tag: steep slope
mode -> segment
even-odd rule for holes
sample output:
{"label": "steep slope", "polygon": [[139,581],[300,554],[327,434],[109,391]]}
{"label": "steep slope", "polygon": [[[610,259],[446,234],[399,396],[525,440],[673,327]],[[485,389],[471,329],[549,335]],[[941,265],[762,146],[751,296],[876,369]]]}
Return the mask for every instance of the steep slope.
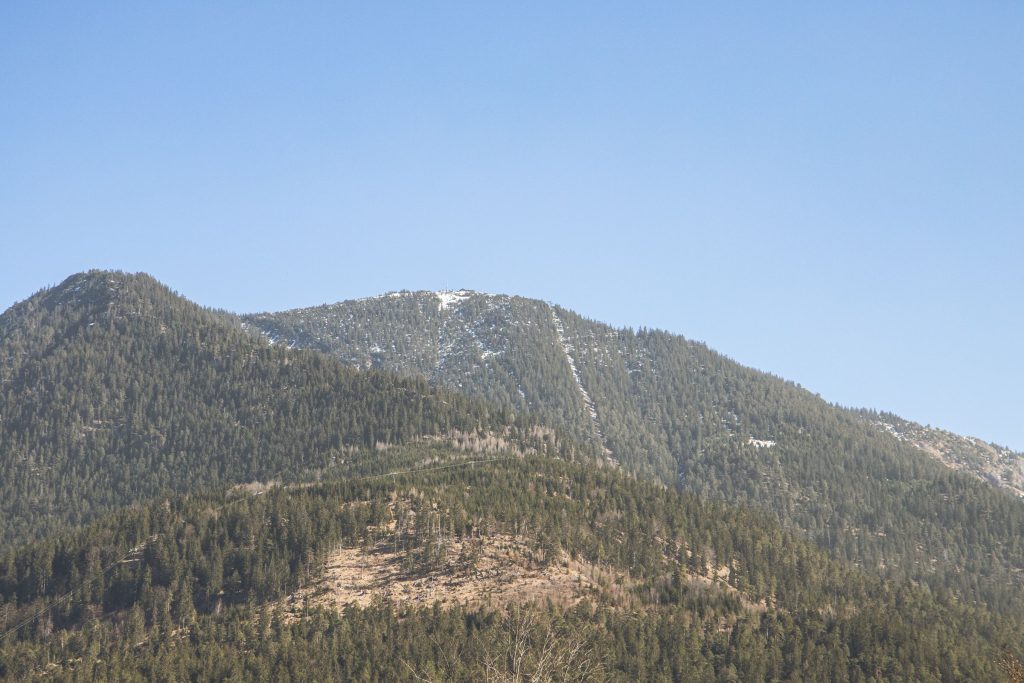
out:
{"label": "steep slope", "polygon": [[[1019,617],[1004,618],[906,583],[891,583],[841,564],[759,514],[708,502],[604,468],[512,453],[482,466],[406,468],[409,462],[448,462],[459,455],[417,445],[386,453],[405,471],[392,475],[273,489],[257,496],[212,495],[173,499],[122,512],[84,529],[0,555],[0,605],[19,628],[0,642],[0,678],[21,679],[43,675],[59,680],[159,678],[163,680],[500,680],[508,665],[535,680],[844,680],[939,681],[996,679],[1002,652],[1019,658],[1023,645]],[[388,558],[393,554],[404,575],[447,588],[462,574],[491,574],[490,557],[472,551],[496,542],[521,548],[518,560],[545,577],[584,567],[565,599],[547,602],[542,592],[515,594],[510,602],[424,607],[382,601],[383,588],[370,584],[364,605],[320,612],[325,561],[343,551]],[[373,572],[371,561],[355,570]]]}
{"label": "steep slope", "polygon": [[408,441],[426,435],[454,432],[508,434],[514,427],[512,414],[448,392],[430,390],[422,379],[354,371],[321,354],[275,347],[242,331],[236,319],[192,305],[147,276],[97,271],[78,275],[15,306],[0,316],[0,544],[45,533],[67,522],[78,523],[117,506],[147,499],[163,491],[187,491],[230,483],[308,475],[343,461],[353,449]]}
{"label": "steep slope", "polygon": [[835,555],[891,576],[907,576],[997,604],[1020,590],[1024,559],[1024,504],[991,487],[976,470],[971,476],[950,468],[925,451],[883,429],[863,413],[837,408],[793,383],[742,366],[700,344],[660,331],[617,330],[537,300],[463,292],[410,292],[281,313],[244,316],[245,324],[282,344],[323,350],[352,365],[393,370],[535,414],[604,450],[624,468],[706,496],[767,508],[784,523],[798,526]]}

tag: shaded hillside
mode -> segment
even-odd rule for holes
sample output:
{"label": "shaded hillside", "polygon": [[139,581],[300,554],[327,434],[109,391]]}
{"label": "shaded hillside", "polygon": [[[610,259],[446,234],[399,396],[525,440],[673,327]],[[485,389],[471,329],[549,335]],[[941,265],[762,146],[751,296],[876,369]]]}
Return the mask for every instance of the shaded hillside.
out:
{"label": "shaded hillside", "polygon": [[888,575],[913,578],[997,604],[1016,599],[1024,566],[1024,504],[982,481],[984,473],[967,466],[954,470],[926,452],[878,427],[866,414],[838,408],[790,382],[742,366],[702,345],[662,331],[617,330],[541,301],[462,292],[407,292],[280,313],[243,316],[246,325],[282,346],[318,349],[356,367],[388,369],[483,398],[516,410],[526,410],[600,448],[629,471],[649,475],[704,496],[766,508],[785,524],[798,526],[835,555]]}
{"label": "shaded hillside", "polygon": [[[769,680],[922,681],[997,680],[1000,655],[1021,655],[1021,622],[937,595],[908,583],[890,583],[835,561],[760,514],[705,501],[627,477],[617,470],[512,454],[484,464],[439,468],[454,456],[441,448],[409,447],[383,456],[404,473],[269,490],[261,495],[176,497],[141,509],[123,511],[86,528],[0,555],[0,607],[11,623],[28,622],[0,644],[0,676],[18,680],[39,673],[56,680],[154,678],[167,680],[266,679],[402,681],[421,680],[482,680],[507,669],[510,639],[522,648],[523,666],[540,667],[544,653],[560,655],[551,680]],[[577,604],[529,604],[529,592],[516,599],[519,606],[412,607],[371,598],[367,607],[319,611],[308,593],[297,602],[284,600],[305,585],[316,591],[326,560],[341,549],[393,548],[408,573],[445,581],[456,564],[490,569],[464,548],[512,538],[532,567],[600,567]],[[66,595],[38,617],[39,606]],[[380,454],[366,454],[379,467]]]}
{"label": "shaded hillside", "polygon": [[43,291],[0,315],[0,544],[53,531],[66,522],[80,523],[117,506],[148,499],[163,491],[189,491],[231,483],[306,475],[342,461],[353,448],[394,443],[454,430],[506,433],[514,429],[512,415],[451,393],[429,389],[423,380],[372,372],[356,372],[321,354],[276,348],[241,331],[231,316],[205,310],[179,297],[148,276],[93,272],[70,277],[57,287]]}

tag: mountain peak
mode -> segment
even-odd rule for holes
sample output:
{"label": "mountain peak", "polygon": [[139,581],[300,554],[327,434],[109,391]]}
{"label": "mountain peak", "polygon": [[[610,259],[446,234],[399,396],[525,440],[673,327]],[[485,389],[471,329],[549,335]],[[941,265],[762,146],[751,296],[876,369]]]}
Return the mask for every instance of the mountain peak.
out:
{"label": "mountain peak", "polygon": [[127,296],[133,299],[151,298],[155,294],[174,295],[168,288],[146,273],[131,273],[113,270],[92,269],[70,275],[57,285],[40,290],[25,300],[13,306],[11,310],[43,308],[52,311],[56,306],[77,305],[84,305],[90,308],[108,308],[112,303],[123,300]]}

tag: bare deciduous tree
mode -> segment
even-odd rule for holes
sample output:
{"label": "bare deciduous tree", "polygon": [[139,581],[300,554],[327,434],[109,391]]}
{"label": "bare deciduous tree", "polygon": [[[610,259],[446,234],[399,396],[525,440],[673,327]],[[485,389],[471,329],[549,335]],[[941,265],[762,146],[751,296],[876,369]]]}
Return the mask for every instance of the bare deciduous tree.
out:
{"label": "bare deciduous tree", "polygon": [[1000,664],[1006,673],[1008,678],[1011,683],[1024,683],[1024,663],[1009,653],[1005,653],[1000,660]]}
{"label": "bare deciduous tree", "polygon": [[486,680],[490,683],[557,683],[599,681],[604,679],[602,662],[585,638],[565,627],[559,628],[551,621],[540,622],[536,611],[514,606],[505,618],[496,651],[489,654],[485,659],[484,665]]}

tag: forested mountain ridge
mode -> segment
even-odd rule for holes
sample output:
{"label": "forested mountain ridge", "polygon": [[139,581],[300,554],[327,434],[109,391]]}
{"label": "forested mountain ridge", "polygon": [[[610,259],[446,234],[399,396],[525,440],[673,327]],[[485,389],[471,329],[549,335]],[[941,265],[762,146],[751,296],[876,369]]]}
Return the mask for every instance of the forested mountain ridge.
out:
{"label": "forested mountain ridge", "polygon": [[[669,481],[679,472],[687,447],[701,449],[703,439],[728,433],[764,449],[775,444],[772,435],[780,416],[758,416],[768,401],[799,406],[800,411],[833,411],[842,419],[861,418],[873,429],[917,449],[945,465],[1024,497],[1024,454],[873,411],[852,411],[829,405],[793,383],[742,366],[696,342],[663,331],[616,329],[584,318],[554,304],[522,297],[461,291],[407,291],[289,311],[243,315],[244,326],[258,331],[275,344],[323,351],[356,368],[394,371],[539,416],[548,424],[558,424],[583,441],[591,441],[619,457],[636,460],[637,445],[648,452],[648,463],[633,462]],[[694,398],[706,399],[709,405],[687,406]],[[671,402],[667,407],[649,405],[661,399]],[[726,377],[715,386],[715,376]]]}
{"label": "forested mountain ridge", "polygon": [[[431,389],[423,380],[376,372],[357,372],[322,354],[275,347],[246,333],[229,314],[206,310],[184,299],[146,275],[96,271],[79,274],[16,305],[0,316],[0,544],[48,533],[69,522],[81,523],[104,511],[169,491],[184,491],[239,482],[307,476],[344,460],[352,449],[409,441],[430,434],[492,432],[525,442],[531,438],[510,412],[447,391]],[[545,444],[553,448],[557,439],[552,433]]]}
{"label": "forested mountain ridge", "polygon": [[600,448],[624,468],[709,497],[767,508],[783,522],[800,528],[835,555],[891,576],[908,577],[996,603],[1019,603],[1024,559],[1024,504],[992,486],[979,470],[969,475],[946,466],[930,453],[880,427],[876,414],[837,408],[793,383],[740,365],[703,345],[663,331],[614,329],[556,306],[527,298],[460,292],[405,292],[281,313],[242,316],[246,325],[281,346],[318,349],[356,367],[386,369],[475,395],[517,410],[527,410]]}

